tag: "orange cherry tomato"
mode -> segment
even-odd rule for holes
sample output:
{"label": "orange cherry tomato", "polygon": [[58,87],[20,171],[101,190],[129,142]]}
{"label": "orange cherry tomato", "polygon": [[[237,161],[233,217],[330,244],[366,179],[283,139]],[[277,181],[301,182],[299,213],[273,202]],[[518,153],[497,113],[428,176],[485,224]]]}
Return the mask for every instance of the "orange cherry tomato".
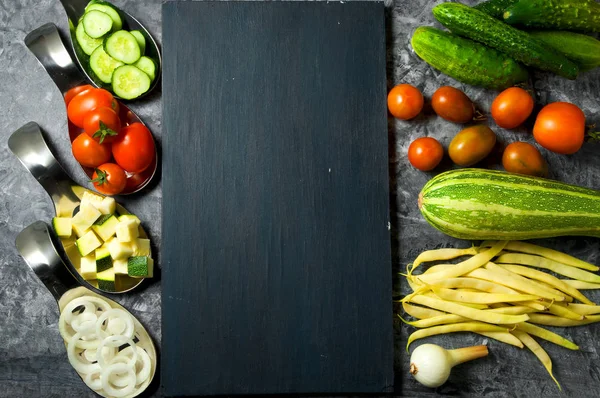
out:
{"label": "orange cherry tomato", "polygon": [[86,167],[97,167],[108,162],[111,158],[111,150],[110,145],[104,144],[100,144],[85,133],[81,133],[72,143],[72,151],[75,158],[80,164]]}
{"label": "orange cherry tomato", "polygon": [[112,94],[106,90],[97,88],[92,88],[78,94],[72,98],[67,107],[67,114],[70,121],[78,127],[83,128],[84,126],[84,118],[88,112],[102,106],[111,108],[118,113],[119,107],[118,103],[114,98]]}
{"label": "orange cherry tomato", "polygon": [[572,154],[578,151],[583,144],[586,130],[585,123],[585,116],[582,110],[574,104],[563,102],[556,102],[545,106],[538,114],[534,125],[533,134],[536,141],[543,147],[551,151],[561,154]]}
{"label": "orange cherry tomato", "polygon": [[526,142],[513,142],[506,147],[503,153],[502,160],[502,164],[506,171],[513,173],[542,177],[546,177],[548,174],[548,166],[544,158],[536,147]]}
{"label": "orange cherry tomato", "polygon": [[421,111],[423,107],[424,101],[422,93],[414,86],[407,84],[401,84],[396,86],[389,92],[387,100],[389,112],[395,117],[402,120],[408,120],[417,116]]}
{"label": "orange cherry tomato", "polygon": [[84,118],[84,132],[96,140],[100,143],[109,143],[115,140],[121,129],[121,122],[117,113],[112,109],[108,107],[99,107],[88,112]]}
{"label": "orange cherry tomato", "polygon": [[422,137],[413,141],[408,148],[408,159],[412,166],[423,171],[429,171],[435,168],[442,160],[444,152],[442,145],[435,139],[431,137]]}
{"label": "orange cherry tomato", "polygon": [[517,87],[511,87],[501,92],[494,100],[491,106],[491,114],[493,118],[498,126],[507,129],[513,129],[524,123],[531,114],[534,107],[534,101],[531,95],[524,89]]}
{"label": "orange cherry tomato", "polygon": [[432,97],[431,101],[432,107],[436,114],[446,120],[456,123],[466,123],[472,120],[474,115],[474,106],[472,102],[466,94],[460,90],[449,86],[443,86],[436,90]]}
{"label": "orange cherry tomato", "polygon": [[93,88],[94,87],[88,84],[89,85],[83,85],[75,87],[72,88],[68,90],[64,97],[65,101],[65,103],[68,107],[68,105],[73,98],[80,93],[88,90],[89,89]]}
{"label": "orange cherry tomato", "polygon": [[482,125],[477,125],[463,129],[454,137],[449,146],[448,152],[450,157],[455,164],[465,167],[473,165],[482,160],[490,154],[496,143],[496,135],[488,126]]}
{"label": "orange cherry tomato", "polygon": [[119,165],[112,163],[106,163],[97,167],[94,172],[92,178],[92,182],[95,188],[101,193],[109,195],[115,195],[121,193],[124,189],[127,183],[127,177],[125,172]]}

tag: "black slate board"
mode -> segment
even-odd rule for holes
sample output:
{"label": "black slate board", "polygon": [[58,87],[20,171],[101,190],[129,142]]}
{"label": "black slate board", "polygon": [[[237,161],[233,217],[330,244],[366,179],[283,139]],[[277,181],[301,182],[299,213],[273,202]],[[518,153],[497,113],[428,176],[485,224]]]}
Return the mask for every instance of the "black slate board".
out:
{"label": "black slate board", "polygon": [[323,3],[297,2],[169,2],[163,5],[163,180],[162,382],[165,395],[380,392],[389,390],[393,383],[393,348],[387,135],[384,8],[380,2]]}

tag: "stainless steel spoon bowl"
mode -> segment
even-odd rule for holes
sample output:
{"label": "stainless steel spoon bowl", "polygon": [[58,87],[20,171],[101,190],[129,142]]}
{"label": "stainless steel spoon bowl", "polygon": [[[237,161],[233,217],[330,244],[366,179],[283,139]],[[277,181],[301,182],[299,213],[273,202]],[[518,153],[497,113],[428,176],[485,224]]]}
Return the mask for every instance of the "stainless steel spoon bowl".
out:
{"label": "stainless steel spoon bowl", "polygon": [[[108,302],[114,308],[119,308],[129,313],[129,311],[117,303],[86,288],[77,284],[76,279],[81,282],[81,278],[75,275],[75,280],[68,274],[66,265],[62,261],[56,250],[48,225],[40,220],[30,225],[20,232],[15,241],[17,249],[28,265],[57,301],[59,312],[62,312],[67,304],[74,299],[85,295],[98,297]],[[147,351],[151,360],[150,383],[156,372],[157,356],[156,349],[150,336],[142,324],[132,315],[136,331],[137,345]]]}
{"label": "stainless steel spoon bowl", "polygon": [[[28,34],[25,39],[25,43],[29,50],[33,53],[49,75],[63,95],[72,88],[86,83],[85,77],[80,73],[71,56],[64,45],[57,28],[54,24],[48,23],[36,29]],[[124,195],[138,192],[148,185],[156,173],[158,165],[158,156],[156,151],[154,160],[148,168],[139,174],[127,173],[128,180],[126,188],[119,194]],[[137,122],[144,124],[140,118],[121,102],[120,107],[120,118],[124,126]],[[69,137],[71,142],[84,131],[68,121]],[[92,168],[81,167],[91,180],[94,172]]]}
{"label": "stainless steel spoon bowl", "polygon": [[[94,86],[106,88],[102,82],[95,80],[94,75],[89,68],[89,56],[83,52],[77,43],[75,33],[75,29],[80,19],[85,14],[85,8],[90,0],[60,0],[68,18],[70,31],[71,45],[80,69],[84,72],[87,78]],[[149,94],[157,85],[160,79],[162,63],[160,51],[158,45],[149,32],[139,21],[120,8],[120,13],[123,20],[123,28],[129,30],[139,30],[144,36],[146,40],[146,46],[145,55],[153,59],[156,63],[157,67],[155,80],[151,84],[149,90],[141,96],[135,99],[141,98]]]}
{"label": "stainless steel spoon bowl", "polygon": [[[58,162],[46,144],[39,126],[31,121],[19,129],[10,136],[8,143],[10,149],[50,196],[54,204],[57,217],[72,217],[77,210],[83,193],[89,190],[76,184],[67,174]],[[61,238],[60,242],[71,265],[70,271],[79,273],[81,257],[75,245],[76,236]],[[116,282],[117,291],[108,293],[123,293],[131,290],[143,282],[143,278],[133,278],[126,275],[118,275]],[[116,210],[119,215],[130,214],[122,205],[118,204]],[[98,289],[98,287],[80,277],[78,280],[83,284]],[[145,230],[140,225],[139,230],[140,237],[147,238]]]}

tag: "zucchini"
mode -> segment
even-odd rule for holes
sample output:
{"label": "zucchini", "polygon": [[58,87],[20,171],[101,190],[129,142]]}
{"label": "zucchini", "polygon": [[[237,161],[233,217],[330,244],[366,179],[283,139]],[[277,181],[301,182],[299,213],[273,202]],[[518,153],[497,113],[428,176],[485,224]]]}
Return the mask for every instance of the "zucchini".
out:
{"label": "zucchini", "polygon": [[504,13],[506,9],[517,2],[519,0],[489,0],[481,3],[473,7],[474,8],[487,14],[497,19],[502,19]]}
{"label": "zucchini", "polygon": [[578,66],[563,55],[545,46],[531,37],[526,33],[508,25],[480,11],[458,3],[443,3],[433,8],[433,14],[438,21],[454,33],[478,41],[502,52],[526,65],[554,73],[569,79],[576,79],[579,70]]}
{"label": "zucchini", "polygon": [[582,72],[590,70],[600,66],[600,41],[590,36],[579,33],[564,31],[551,31],[542,30],[538,31],[531,31],[528,33],[538,40],[542,41],[548,46],[560,52],[577,64]]}
{"label": "zucchini", "polygon": [[519,0],[518,2],[507,9],[503,16],[506,23],[513,25],[521,25],[530,27],[543,28],[566,30],[574,30],[588,32],[600,32],[600,4],[595,0]]}
{"label": "zucchini", "polygon": [[492,170],[474,169],[458,169],[439,174],[428,182],[423,188],[419,196],[419,208],[425,219],[433,226],[445,234],[458,238],[476,240],[515,240],[577,235],[600,237],[600,191],[580,187],[550,180]]}
{"label": "zucchini", "polygon": [[528,79],[528,72],[523,66],[504,54],[473,41],[430,27],[423,26],[416,29],[411,40],[412,47],[417,55],[430,65],[460,82],[492,89],[501,90]]}

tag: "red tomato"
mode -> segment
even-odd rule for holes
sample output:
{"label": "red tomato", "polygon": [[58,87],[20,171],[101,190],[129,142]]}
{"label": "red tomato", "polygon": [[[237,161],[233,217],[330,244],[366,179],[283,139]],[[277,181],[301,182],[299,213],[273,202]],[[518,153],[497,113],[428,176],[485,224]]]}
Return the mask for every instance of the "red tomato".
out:
{"label": "red tomato", "polygon": [[84,118],[84,132],[96,140],[100,143],[109,143],[115,140],[121,129],[121,122],[117,113],[113,109],[106,107],[99,107],[87,113]]}
{"label": "red tomato", "polygon": [[416,168],[423,171],[428,171],[434,169],[440,162],[442,160],[444,151],[442,146],[436,139],[429,137],[422,137],[413,141],[410,145],[408,151],[408,158],[410,163]]}
{"label": "red tomato", "polygon": [[423,107],[424,101],[422,93],[414,86],[407,84],[401,84],[396,86],[389,92],[387,100],[389,112],[395,117],[402,120],[407,120],[416,117],[421,111]]}
{"label": "red tomato", "polygon": [[125,170],[132,173],[138,173],[150,166],[155,156],[155,150],[154,141],[151,133],[142,123],[134,123],[122,129],[118,137],[112,144],[112,153],[116,162]]}
{"label": "red tomato", "polygon": [[472,102],[466,94],[460,90],[449,86],[443,86],[436,90],[431,99],[432,107],[437,115],[449,121],[456,123],[466,123],[472,120],[474,115],[474,106]]}
{"label": "red tomato", "polygon": [[100,192],[109,195],[115,195],[121,193],[127,184],[127,177],[125,172],[119,165],[112,163],[106,163],[97,167],[93,173],[92,180],[94,187]]}
{"label": "red tomato", "polygon": [[582,146],[584,141],[586,128],[585,123],[585,116],[582,110],[574,104],[563,102],[556,102],[545,106],[538,114],[534,125],[533,134],[536,141],[543,147],[551,151],[562,154],[572,154],[578,151]]}
{"label": "red tomato", "polygon": [[68,90],[64,97],[65,101],[65,103],[68,107],[68,105],[73,98],[80,93],[88,90],[89,89],[93,88],[93,86],[89,85],[81,85],[83,86],[79,86],[69,89],[71,90]]}
{"label": "red tomato", "polygon": [[524,89],[517,87],[511,87],[500,93],[494,100],[491,106],[491,114],[497,125],[506,129],[512,129],[517,127],[527,120],[534,108],[534,101],[531,95]]}
{"label": "red tomato", "polygon": [[119,108],[118,103],[114,98],[112,94],[105,89],[92,88],[75,96],[69,103],[67,110],[69,120],[76,126],[83,128],[85,115],[90,111],[100,107],[108,107],[118,112]]}
{"label": "red tomato", "polygon": [[75,158],[80,164],[86,167],[97,167],[109,161],[111,157],[111,150],[110,145],[100,144],[83,132],[72,142],[72,151]]}
{"label": "red tomato", "polygon": [[536,176],[542,177],[546,177],[548,173],[548,167],[546,162],[536,147],[526,142],[513,142],[505,148],[502,158],[502,164],[506,171],[514,173]]}

